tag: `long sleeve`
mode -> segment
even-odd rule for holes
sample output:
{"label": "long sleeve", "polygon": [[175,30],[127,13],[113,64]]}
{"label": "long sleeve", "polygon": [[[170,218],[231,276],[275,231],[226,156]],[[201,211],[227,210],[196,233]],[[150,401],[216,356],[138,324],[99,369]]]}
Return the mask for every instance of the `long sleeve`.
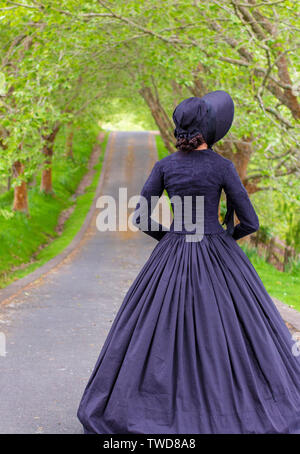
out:
{"label": "long sleeve", "polygon": [[240,222],[231,230],[233,230],[232,237],[237,240],[258,230],[259,228],[259,220],[245,188],[241,181],[239,176],[233,163],[231,162],[225,171],[223,185],[227,199],[227,219],[233,216],[233,211],[235,210]]}
{"label": "long sleeve", "polygon": [[140,230],[159,241],[164,236],[168,229],[161,224],[152,219],[151,215],[164,189],[164,183],[163,176],[160,169],[159,162],[158,160],[154,165],[149,176],[144,185],[141,192],[139,201],[135,209],[133,216],[133,222]]}

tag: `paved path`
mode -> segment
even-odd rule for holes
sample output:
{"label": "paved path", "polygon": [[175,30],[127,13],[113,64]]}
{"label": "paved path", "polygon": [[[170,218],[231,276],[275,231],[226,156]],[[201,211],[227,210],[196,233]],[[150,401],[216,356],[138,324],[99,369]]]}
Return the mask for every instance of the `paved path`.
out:
{"label": "paved path", "polygon": [[[5,333],[7,344],[7,355],[0,357],[0,433],[83,433],[76,416],[79,401],[115,315],[130,285],[156,245],[156,241],[141,232],[98,232],[96,228],[96,217],[100,211],[96,209],[90,224],[78,247],[58,265],[13,297],[8,305],[0,305],[0,332]],[[128,197],[138,194],[157,157],[154,134],[147,132],[117,132],[110,135],[107,148],[102,194],[113,195],[118,201],[118,187],[128,187]],[[295,320],[295,311],[289,312],[288,307],[284,305],[286,320]]]}
{"label": "paved path", "polygon": [[[5,333],[7,356],[0,358],[0,433],[83,433],[76,416],[77,408],[83,391],[118,308],[129,286],[155,246],[156,241],[141,232],[98,232],[96,228],[96,216],[101,211],[96,209],[95,215],[79,247],[59,265],[13,299],[10,304],[0,307],[0,331]],[[128,187],[128,197],[138,194],[157,157],[154,134],[146,132],[115,132],[110,134],[107,151],[106,171],[104,177],[103,193],[117,197],[119,187]]]}

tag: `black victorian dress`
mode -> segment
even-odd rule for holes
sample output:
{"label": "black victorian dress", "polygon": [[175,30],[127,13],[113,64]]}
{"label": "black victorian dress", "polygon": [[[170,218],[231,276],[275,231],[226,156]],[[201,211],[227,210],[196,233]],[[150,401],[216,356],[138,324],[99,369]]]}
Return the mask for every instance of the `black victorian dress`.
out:
{"label": "black victorian dress", "polygon": [[[80,402],[78,416],[86,433],[112,434],[141,433],[145,434],[248,433],[300,433],[300,358],[291,335],[251,262],[235,240],[259,229],[258,217],[232,162],[219,155],[211,148],[186,154],[178,151],[156,163],[140,194],[150,200],[151,196],[161,196],[165,188],[169,196],[204,195],[204,233],[201,241],[187,241],[188,232],[183,228],[175,230],[173,223],[168,231],[158,230],[145,232],[158,240],[150,256],[131,285],[116,316]],[[228,209],[226,222],[229,228],[225,231],[218,221],[218,208],[222,188],[227,195]],[[233,228],[227,220],[232,219],[233,209],[241,222]]]}

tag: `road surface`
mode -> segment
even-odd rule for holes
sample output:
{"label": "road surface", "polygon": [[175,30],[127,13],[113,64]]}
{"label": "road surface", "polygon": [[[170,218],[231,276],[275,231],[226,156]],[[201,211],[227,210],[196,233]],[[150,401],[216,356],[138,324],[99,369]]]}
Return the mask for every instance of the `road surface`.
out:
{"label": "road surface", "polygon": [[[130,285],[155,246],[157,241],[140,232],[99,232],[96,227],[96,217],[101,211],[96,208],[94,217],[79,247],[61,263],[13,299],[10,304],[0,307],[0,331],[6,335],[6,357],[0,356],[0,433],[24,433],[67,434],[82,433],[82,428],[76,416],[79,401],[115,315]],[[157,158],[154,133],[148,132],[111,132],[107,146],[107,154],[102,194],[114,196],[118,201],[118,187],[128,187],[128,196],[139,194],[143,184]]]}

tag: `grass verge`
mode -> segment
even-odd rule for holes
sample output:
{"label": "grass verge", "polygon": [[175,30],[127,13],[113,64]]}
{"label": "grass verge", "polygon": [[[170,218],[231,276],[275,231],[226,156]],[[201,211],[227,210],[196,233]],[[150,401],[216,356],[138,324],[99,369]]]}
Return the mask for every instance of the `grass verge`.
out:
{"label": "grass verge", "polygon": [[[16,280],[25,276],[44,264],[64,250],[71,242],[80,229],[91,206],[100,175],[108,133],[101,145],[101,152],[100,159],[94,168],[96,170],[91,184],[83,194],[72,200],[72,196],[82,178],[88,170],[87,165],[99,130],[94,127],[89,130],[77,129],[74,135],[74,160],[66,159],[64,155],[66,132],[64,131],[59,135],[55,144],[55,153],[53,163],[53,195],[42,194],[39,190],[40,177],[36,177],[36,183],[29,191],[29,216],[11,211],[13,196],[13,189],[0,197],[0,289]],[[59,236],[55,231],[60,213],[75,203],[75,209],[65,223],[63,233]]]}

